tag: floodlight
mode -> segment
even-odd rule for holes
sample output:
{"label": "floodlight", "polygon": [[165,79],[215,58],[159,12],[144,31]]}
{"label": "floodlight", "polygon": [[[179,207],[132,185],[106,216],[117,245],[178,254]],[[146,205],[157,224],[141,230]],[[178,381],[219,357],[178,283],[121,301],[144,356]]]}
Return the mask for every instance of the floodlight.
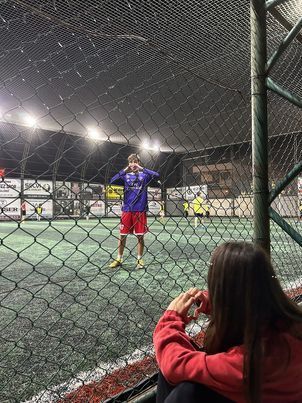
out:
{"label": "floodlight", "polygon": [[29,115],[25,115],[24,118],[24,122],[26,126],[34,128],[35,126],[36,128],[37,122],[37,121],[33,116]]}
{"label": "floodlight", "polygon": [[143,140],[141,146],[143,149],[143,150],[151,152],[159,152],[160,150],[160,146],[158,142],[151,141],[145,140],[147,139]]}
{"label": "floodlight", "polygon": [[87,129],[87,131],[89,138],[93,139],[94,140],[98,140],[102,139],[100,137],[100,133],[97,127],[91,127]]}
{"label": "floodlight", "polygon": [[149,150],[150,149],[150,145],[148,140],[143,140],[142,144],[142,148],[145,150]]}
{"label": "floodlight", "polygon": [[158,152],[160,151],[160,146],[158,142],[155,142],[152,148],[153,151]]}

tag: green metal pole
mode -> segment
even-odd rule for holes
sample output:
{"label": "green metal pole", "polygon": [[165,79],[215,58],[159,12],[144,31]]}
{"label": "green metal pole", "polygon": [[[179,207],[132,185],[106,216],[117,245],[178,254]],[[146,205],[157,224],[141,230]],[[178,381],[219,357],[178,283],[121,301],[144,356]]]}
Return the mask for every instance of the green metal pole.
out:
{"label": "green metal pole", "polygon": [[252,153],[253,189],[254,195],[253,199],[254,207],[254,242],[261,245],[269,253],[270,247],[269,202],[268,177],[268,135],[267,112],[267,91],[265,82],[266,74],[266,62],[267,58],[266,45],[266,7],[265,0],[251,0],[251,100],[252,109],[251,112],[252,117]]}
{"label": "green metal pole", "polygon": [[276,83],[269,77],[266,79],[266,83],[267,87],[268,88],[276,93],[296,106],[302,108],[302,98],[298,96],[292,94],[288,91],[280,86]]}
{"label": "green metal pole", "polygon": [[270,204],[276,198],[289,183],[293,181],[293,179],[299,175],[302,170],[302,161],[298,163],[297,163],[291,171],[285,175],[285,176],[281,181],[277,183],[276,188],[271,191],[270,196]]}
{"label": "green metal pole", "polygon": [[289,0],[267,0],[266,3],[266,10],[270,10],[270,9],[275,7],[283,3],[285,3]]}
{"label": "green metal pole", "polygon": [[[278,22],[281,25],[288,31],[291,31],[293,27],[293,24],[286,19],[276,8],[271,8],[270,7],[269,12]],[[302,43],[302,35],[300,34],[299,33],[296,37],[296,40],[301,43]]]}
{"label": "green metal pole", "polygon": [[296,24],[288,34],[282,41],[278,48],[274,51],[267,63],[267,75],[270,71],[274,66],[280,57],[282,55],[298,34],[302,27],[302,17],[301,17]]}
{"label": "green metal pole", "polygon": [[270,208],[269,211],[270,216],[274,222],[278,225],[293,239],[302,247],[302,236],[289,224],[277,213],[274,209]]}

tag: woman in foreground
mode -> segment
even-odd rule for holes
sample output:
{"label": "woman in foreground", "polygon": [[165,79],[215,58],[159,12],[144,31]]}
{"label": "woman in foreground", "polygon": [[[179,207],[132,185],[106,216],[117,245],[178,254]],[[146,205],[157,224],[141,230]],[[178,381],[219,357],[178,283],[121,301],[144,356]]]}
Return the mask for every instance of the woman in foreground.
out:
{"label": "woman in foreground", "polygon": [[[196,402],[200,401],[209,402],[240,402],[295,403],[302,402],[302,310],[286,296],[282,289],[266,253],[259,247],[251,244],[239,242],[228,242],[216,248],[212,256],[208,276],[208,292],[193,288],[174,299],[157,324],[154,334],[154,341],[156,356],[160,370],[157,397],[157,403]],[[192,319],[196,319],[201,312],[209,315],[210,322],[205,334],[203,351],[197,348],[185,331],[185,327]],[[196,303],[198,307],[191,317],[189,311]]]}

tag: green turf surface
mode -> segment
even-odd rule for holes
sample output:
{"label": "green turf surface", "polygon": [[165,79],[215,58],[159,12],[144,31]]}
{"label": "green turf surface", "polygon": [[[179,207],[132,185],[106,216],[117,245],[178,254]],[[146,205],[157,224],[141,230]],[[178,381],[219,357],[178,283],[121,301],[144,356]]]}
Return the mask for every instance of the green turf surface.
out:
{"label": "green turf surface", "polygon": [[[1,332],[0,401],[23,401],[43,390],[74,377],[81,371],[91,370],[102,363],[111,362],[139,348],[150,344],[155,322],[172,297],[192,286],[205,287],[207,267],[211,252],[217,244],[230,239],[239,240],[252,240],[252,225],[249,219],[214,219],[206,223],[207,227],[193,228],[193,219],[166,218],[164,224],[149,218],[150,232],[146,237],[145,270],[135,270],[136,237],[129,237],[123,268],[109,270],[108,265],[111,259],[116,256],[118,229],[118,219],[42,222],[26,222],[19,228],[17,223],[0,222],[0,244],[1,265],[0,290]],[[273,258],[283,284],[301,285],[300,276],[301,249],[280,230],[272,224]],[[292,222],[298,231],[301,224]]]}

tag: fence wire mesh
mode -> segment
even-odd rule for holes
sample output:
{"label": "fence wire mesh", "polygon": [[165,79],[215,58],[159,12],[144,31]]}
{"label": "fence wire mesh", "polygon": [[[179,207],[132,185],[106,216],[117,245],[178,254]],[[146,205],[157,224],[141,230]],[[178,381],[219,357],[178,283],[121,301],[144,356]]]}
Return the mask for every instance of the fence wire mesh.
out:
{"label": "fence wire mesh", "polygon": [[[0,398],[1,402],[24,401],[104,401],[154,373],[157,369],[152,348],[152,331],[157,319],[172,297],[191,286],[205,287],[209,257],[216,245],[230,239],[253,241],[253,190],[251,134],[249,1],[113,1],[2,0],[0,6],[0,169],[0,246],[1,256],[0,289],[1,333]],[[111,178],[126,167],[130,154],[139,154],[142,166],[160,174],[148,176],[148,226],[143,257],[144,268],[137,268],[137,243],[140,237],[128,236],[122,266],[110,269],[109,264],[117,258],[121,208],[124,195],[123,183],[111,183]],[[268,99],[269,128],[269,181],[270,191],[302,158],[301,109],[270,92]],[[272,221],[271,228],[272,257],[284,288],[292,291],[301,287],[301,247]],[[272,71],[271,76],[277,83],[298,96],[302,96],[301,50],[302,36],[298,34]],[[269,57],[301,15],[301,2],[292,0],[273,8],[267,16],[267,41]],[[301,234],[302,178],[301,174],[275,199],[272,206],[297,232]],[[199,211],[204,217],[195,217],[194,208],[198,191],[202,200]],[[191,332],[197,336],[205,324],[201,322],[192,326]]]}

